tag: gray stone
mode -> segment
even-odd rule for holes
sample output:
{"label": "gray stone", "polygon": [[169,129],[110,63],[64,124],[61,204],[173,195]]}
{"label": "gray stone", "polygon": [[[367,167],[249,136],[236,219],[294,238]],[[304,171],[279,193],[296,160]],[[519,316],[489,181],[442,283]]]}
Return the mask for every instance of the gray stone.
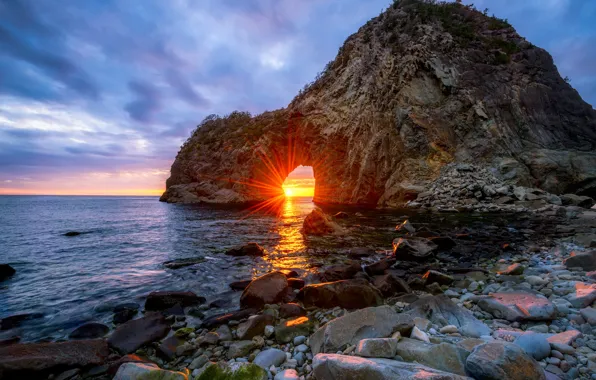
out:
{"label": "gray stone", "polygon": [[356,311],[335,319],[322,326],[311,336],[309,341],[312,353],[317,354],[323,352],[336,352],[342,350],[349,345],[354,345],[362,339],[371,338],[383,338],[391,336],[394,332],[398,331],[404,335],[409,335],[414,325],[411,315],[397,313],[391,306],[384,306],[367,308]]}
{"label": "gray stone", "polygon": [[406,338],[402,338],[397,344],[397,355],[401,356],[406,362],[414,362],[446,372],[458,374],[464,376],[466,375],[465,368],[466,360],[470,352],[461,346],[457,346],[448,343],[432,344]]}
{"label": "gray stone", "polygon": [[275,375],[274,380],[298,380],[299,376],[296,370],[292,369],[287,369],[282,371]]}
{"label": "gray stone", "polygon": [[263,335],[266,326],[271,324],[275,322],[275,317],[269,315],[263,314],[250,317],[248,320],[238,325],[236,332],[238,339],[243,340],[251,339],[255,336],[259,335]]}
{"label": "gray stone", "polygon": [[472,380],[470,378],[437,370],[432,368],[417,364],[385,359],[380,359],[364,358],[353,356],[348,356],[333,354],[318,354],[313,358],[314,375],[317,380],[359,379],[374,380],[409,380],[413,379],[436,380]]}
{"label": "gray stone", "polygon": [[248,355],[252,350],[256,348],[256,344],[251,340],[247,340],[243,341],[237,341],[232,343],[229,348],[227,355],[228,359],[232,359],[240,357],[244,357]]}
{"label": "gray stone", "polygon": [[580,268],[585,271],[589,271],[596,270],[596,250],[592,250],[594,251],[576,253],[572,252],[570,257],[564,260],[564,264],[569,268]]}
{"label": "gray stone", "polygon": [[360,340],[356,346],[356,355],[364,357],[392,358],[396,355],[396,351],[398,340],[391,338],[372,338],[370,339],[366,339]]}
{"label": "gray stone", "polygon": [[259,353],[254,360],[253,363],[267,370],[273,365],[273,366],[277,367],[281,366],[286,359],[286,355],[285,352],[274,348],[270,348]]}
{"label": "gray stone", "polygon": [[515,339],[514,343],[519,346],[523,349],[525,353],[531,356],[537,360],[541,360],[549,356],[551,351],[551,347],[545,335],[532,332],[526,332]]}
{"label": "gray stone", "polygon": [[430,343],[430,341],[428,335],[417,327],[415,326],[412,331],[410,335],[410,338],[425,342]]}
{"label": "gray stone", "polygon": [[590,308],[585,308],[580,310],[581,315],[589,324],[593,326],[596,325],[596,309]]}
{"label": "gray stone", "polygon": [[575,282],[574,292],[568,295],[567,299],[573,307],[578,308],[584,308],[591,305],[596,299],[596,284],[591,284],[580,282]]}
{"label": "gray stone", "polygon": [[156,364],[142,363],[124,363],[119,368],[113,380],[140,380],[145,379],[176,380],[187,380],[187,375],[181,372],[168,371],[161,369]]}
{"label": "gray stone", "polygon": [[188,368],[192,370],[203,367],[209,360],[209,358],[205,355],[200,355],[192,361]]}
{"label": "gray stone", "polygon": [[476,379],[491,380],[501,380],[505,379],[510,380],[545,380],[545,376],[543,370],[533,358],[525,354],[523,350],[515,344],[500,342],[493,342],[477,346],[468,357],[466,361],[466,369],[469,374]]}
{"label": "gray stone", "polygon": [[555,318],[556,314],[555,306],[547,299],[532,293],[524,292],[504,292],[500,293],[494,293],[479,300],[478,305],[481,309],[493,315],[494,317],[511,321],[538,320],[551,320]]}

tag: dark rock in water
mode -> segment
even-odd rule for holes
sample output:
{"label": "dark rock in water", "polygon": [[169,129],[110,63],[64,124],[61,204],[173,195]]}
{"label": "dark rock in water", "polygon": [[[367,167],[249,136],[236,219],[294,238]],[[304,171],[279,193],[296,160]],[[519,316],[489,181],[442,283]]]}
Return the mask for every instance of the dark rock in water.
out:
{"label": "dark rock in water", "polygon": [[179,304],[175,304],[175,305],[169,308],[162,311],[162,314],[166,316],[184,316],[185,314],[184,308]]}
{"label": "dark rock in water", "polygon": [[425,284],[428,285],[433,283],[437,283],[440,285],[450,285],[454,281],[453,277],[450,276],[434,270],[428,270],[423,276],[424,281],[425,279]]}
{"label": "dark rock in water", "polygon": [[290,278],[289,280],[288,278],[288,286],[291,288],[296,289],[300,289],[304,287],[305,285],[305,281],[301,279],[294,278]]}
{"label": "dark rock in water", "polygon": [[230,283],[229,285],[231,289],[236,290],[242,290],[246,289],[251,282],[253,280],[241,280],[243,281],[238,281]]}
{"label": "dark rock in water", "polygon": [[472,337],[478,338],[484,335],[490,335],[491,331],[489,327],[479,320],[468,310],[458,306],[454,303],[445,295],[428,296],[421,298],[409,305],[407,313],[413,317],[417,317],[429,319],[433,323],[443,327],[448,325],[452,325],[456,326],[462,335]]}
{"label": "dark rock in water", "polygon": [[478,300],[477,305],[483,310],[491,314],[496,318],[505,319],[512,322],[516,321],[537,320],[551,320],[556,318],[556,309],[553,303],[546,298],[532,293],[519,291],[521,292],[509,292],[493,293]]}
{"label": "dark rock in water", "polygon": [[115,324],[121,324],[126,322],[134,318],[138,312],[139,305],[135,303],[126,303],[115,306],[113,310],[114,311],[113,322]]}
{"label": "dark rock in water", "polygon": [[206,259],[203,257],[197,257],[195,258],[190,258],[178,259],[170,261],[164,262],[163,266],[169,269],[177,269],[190,266],[204,262]]}
{"label": "dark rock in water", "polygon": [[401,293],[411,293],[411,289],[404,280],[391,274],[387,274],[379,276],[375,276],[373,284],[385,297],[389,297]]}
{"label": "dark rock in water", "polygon": [[288,287],[288,281],[285,275],[279,272],[273,272],[262,276],[252,281],[248,287],[244,291],[240,299],[240,307],[261,308],[266,304],[274,304],[282,301]]}
{"label": "dark rock in water", "polygon": [[380,275],[384,273],[385,273],[386,270],[390,268],[395,264],[397,260],[394,258],[386,258],[370,265],[368,265],[364,267],[364,271],[370,276]]}
{"label": "dark rock in water", "polygon": [[565,194],[560,196],[563,205],[568,206],[566,205],[576,206],[588,209],[595,205],[595,201],[591,197],[585,196],[580,196],[573,194]]}
{"label": "dark rock in water", "polygon": [[430,258],[433,252],[437,249],[437,245],[433,243],[429,240],[424,238],[401,238],[393,240],[393,252],[396,259],[406,261],[422,261]]}
{"label": "dark rock in water", "polygon": [[72,237],[77,236],[82,234],[81,232],[75,231],[72,231],[68,232],[62,235],[69,237]]}
{"label": "dark rock in water", "polygon": [[149,313],[140,319],[132,320],[121,325],[114,331],[108,339],[108,344],[113,348],[121,353],[125,354],[134,352],[142,346],[161,339],[167,335],[170,330],[170,325],[166,320],[164,316],[159,313]]}
{"label": "dark rock in water", "polygon": [[105,340],[83,340],[75,341],[27,344],[15,344],[0,348],[0,375],[7,378],[23,379],[46,378],[48,373],[76,367],[84,367],[102,364],[107,358],[109,354],[108,346]]}
{"label": "dark rock in water", "polygon": [[39,313],[30,313],[26,314],[21,314],[10,316],[0,320],[0,331],[7,330],[20,326],[24,322],[35,319],[43,318],[43,314]]}
{"label": "dark rock in water", "polygon": [[105,325],[100,323],[93,323],[87,323],[77,328],[69,335],[69,339],[79,340],[84,339],[93,339],[100,338],[106,335],[109,331],[109,327]]}
{"label": "dark rock in water", "polygon": [[581,253],[572,252],[570,257],[564,260],[564,264],[569,268],[580,268],[585,271],[591,271],[596,270],[596,249],[588,252],[579,252]]}
{"label": "dark rock in water", "polygon": [[352,261],[348,264],[334,265],[335,266],[326,267],[321,275],[322,280],[326,282],[330,282],[334,281],[345,280],[353,278],[356,273],[357,273],[363,270],[359,261]]}
{"label": "dark rock in water", "polygon": [[16,273],[16,270],[11,266],[7,264],[0,264],[0,282],[1,282],[7,279],[12,276]]}
{"label": "dark rock in water", "polygon": [[236,332],[238,340],[249,340],[258,335],[263,335],[265,327],[268,325],[275,325],[275,317],[271,315],[261,314],[248,319],[248,320],[238,325]]}
{"label": "dark rock in water", "polygon": [[449,250],[455,247],[457,244],[454,240],[448,237],[431,237],[430,236],[429,241],[433,243],[438,247],[437,249],[442,251]]}
{"label": "dark rock in water", "polygon": [[308,214],[303,223],[302,232],[307,235],[324,235],[338,233],[342,232],[343,229],[335,222],[325,214],[324,214],[322,210],[318,208],[314,208],[309,215]]}
{"label": "dark rock in water", "polygon": [[510,380],[527,380],[525,379],[545,380],[546,378],[543,370],[534,359],[524,353],[522,349],[514,344],[502,342],[495,342],[493,343],[487,343],[476,347],[468,357],[466,361],[466,369],[468,373],[476,379],[497,380],[507,379]]}
{"label": "dark rock in water", "polygon": [[216,327],[223,324],[226,324],[230,321],[239,321],[243,319],[247,318],[252,315],[257,314],[259,310],[255,308],[248,308],[239,310],[229,313],[220,314],[213,316],[209,317],[202,321],[201,327],[209,329]]}
{"label": "dark rock in water", "polygon": [[374,249],[370,248],[361,247],[357,247],[355,248],[351,248],[349,252],[348,253],[348,258],[352,259],[356,259],[356,260],[364,257],[368,257],[373,255],[376,253]]}
{"label": "dark rock in water", "polygon": [[288,269],[281,269],[277,271],[285,275],[287,279],[297,278],[299,275],[297,271],[296,270]]}
{"label": "dark rock in water", "polygon": [[145,302],[145,310],[152,311],[162,311],[177,305],[184,307],[198,305],[203,303],[207,300],[203,297],[197,296],[195,293],[187,291],[188,292],[172,291],[159,291],[150,293]]}
{"label": "dark rock in water", "polygon": [[303,316],[307,315],[306,310],[305,310],[299,305],[294,303],[286,303],[280,305],[279,314],[280,318],[289,318]]}
{"label": "dark rock in water", "polygon": [[230,301],[226,299],[219,299],[211,302],[209,305],[210,308],[222,308],[227,307],[230,303]]}
{"label": "dark rock in water", "polygon": [[338,281],[304,286],[300,291],[298,297],[306,307],[316,306],[322,308],[333,308],[337,306],[348,309],[358,309],[382,304],[382,294],[375,288],[371,286],[365,280],[344,280]]}
{"label": "dark rock in water", "polygon": [[258,244],[254,242],[250,242],[242,246],[238,246],[233,248],[229,250],[224,254],[234,256],[265,256],[265,250]]}
{"label": "dark rock in water", "polygon": [[337,212],[333,217],[337,219],[344,219],[349,218],[349,214],[348,214],[345,212]]}

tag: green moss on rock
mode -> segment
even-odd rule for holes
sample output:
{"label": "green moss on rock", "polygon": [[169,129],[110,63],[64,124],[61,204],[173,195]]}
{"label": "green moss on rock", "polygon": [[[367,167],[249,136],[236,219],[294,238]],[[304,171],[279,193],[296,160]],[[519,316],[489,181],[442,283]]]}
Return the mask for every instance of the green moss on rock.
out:
{"label": "green moss on rock", "polygon": [[184,327],[186,328],[181,328],[175,331],[175,336],[181,338],[186,337],[191,333],[195,331],[195,329],[191,327]]}
{"label": "green moss on rock", "polygon": [[267,374],[265,370],[254,364],[243,365],[235,370],[228,368],[225,369],[213,363],[212,365],[208,366],[196,380],[267,380]]}

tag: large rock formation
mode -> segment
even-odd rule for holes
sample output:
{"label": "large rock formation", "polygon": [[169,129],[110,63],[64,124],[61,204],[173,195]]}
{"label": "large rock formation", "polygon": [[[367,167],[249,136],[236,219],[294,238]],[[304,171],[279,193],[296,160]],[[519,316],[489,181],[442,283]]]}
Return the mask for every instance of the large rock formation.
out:
{"label": "large rock formation", "polygon": [[459,3],[432,4],[419,0],[398,0],[381,15],[371,20],[345,42],[334,61],[285,108],[253,117],[247,114],[235,112],[224,118],[212,117],[206,119],[182,147],[173,165],[162,200],[170,202],[199,202],[232,203],[260,201],[283,194],[280,186],[290,171],[299,165],[313,166],[316,181],[315,202],[394,206],[412,198],[440,173],[442,167],[451,162],[470,162],[487,167],[497,176],[511,184],[539,188],[555,194],[569,193],[596,196],[596,112],[559,74],[549,53],[524,39],[505,21],[490,17]]}

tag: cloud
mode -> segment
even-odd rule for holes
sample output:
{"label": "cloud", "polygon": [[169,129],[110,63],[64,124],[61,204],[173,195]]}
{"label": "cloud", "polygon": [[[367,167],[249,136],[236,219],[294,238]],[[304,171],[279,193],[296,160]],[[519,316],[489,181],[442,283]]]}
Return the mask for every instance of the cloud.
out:
{"label": "cloud", "polygon": [[139,81],[131,81],[128,86],[135,96],[135,100],[129,103],[125,107],[125,109],[129,114],[131,118],[137,121],[147,123],[151,123],[156,112],[158,112],[161,106],[161,96],[159,90],[150,84]]}

